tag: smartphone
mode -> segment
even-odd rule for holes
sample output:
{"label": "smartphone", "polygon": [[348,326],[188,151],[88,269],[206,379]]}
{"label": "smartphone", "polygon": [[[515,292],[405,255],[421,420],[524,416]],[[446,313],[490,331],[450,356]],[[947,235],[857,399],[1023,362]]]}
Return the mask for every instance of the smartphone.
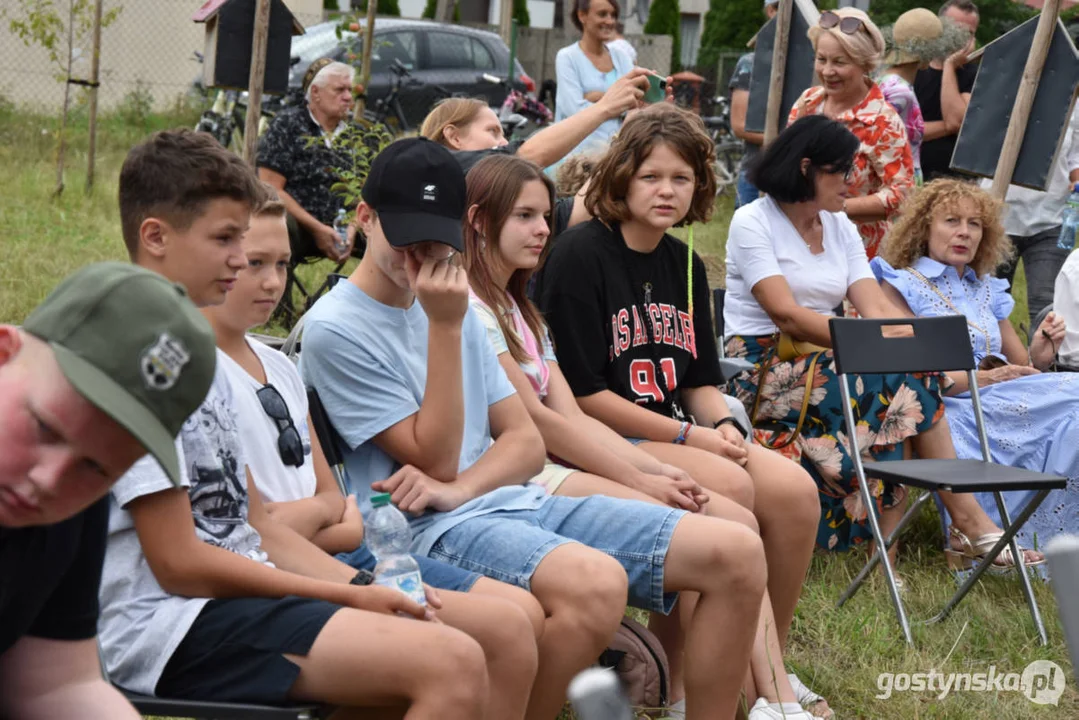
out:
{"label": "smartphone", "polygon": [[643,100],[648,104],[665,101],[666,97],[666,88],[667,84],[665,79],[653,74],[648,75],[649,89],[644,95]]}

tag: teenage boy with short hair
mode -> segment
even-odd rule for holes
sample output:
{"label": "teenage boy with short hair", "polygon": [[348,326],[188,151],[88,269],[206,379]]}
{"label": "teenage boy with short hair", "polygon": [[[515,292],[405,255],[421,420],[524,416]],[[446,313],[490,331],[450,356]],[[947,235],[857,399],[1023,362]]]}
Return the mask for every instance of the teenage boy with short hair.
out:
{"label": "teenage boy with short hair", "polygon": [[678,590],[701,593],[686,636],[687,719],[728,718],[734,714],[750,651],[764,587],[764,555],[759,539],[746,527],[665,507],[596,496],[582,499],[546,495],[542,487],[526,484],[544,465],[543,441],[501,368],[478,317],[469,309],[467,278],[452,256],[461,250],[466,178],[449,150],[423,138],[400,140],[383,151],[372,164],[356,216],[368,240],[368,251],[353,274],[318,302],[306,319],[301,371],[306,382],[318,391],[334,425],[349,448],[346,462],[357,493],[390,492],[397,507],[413,515],[414,550],[531,590],[548,615],[540,645],[540,667],[527,717],[548,720],[560,709],[570,677],[593,662],[619,624],[628,592],[637,606],[668,613]]}
{"label": "teenage boy with short hair", "polygon": [[0,718],[138,718],[136,711],[102,677],[97,655],[98,589],[106,544],[108,505],[105,497],[111,485],[147,451],[160,462],[171,480],[180,477],[172,437],[205,396],[214,372],[213,331],[186,298],[185,290],[148,271],[120,263],[99,263],[85,267],[62,282],[27,318],[22,328],[0,324]]}
{"label": "teenage boy with short hair", "polygon": [[[101,646],[109,674],[120,685],[140,693],[205,700],[277,703],[291,700],[323,702],[346,707],[391,706],[407,710],[408,718],[472,718],[482,715],[487,687],[482,651],[469,637],[442,625],[394,617],[397,612],[424,619],[426,610],[390,588],[354,586],[341,578],[319,579],[336,572],[337,563],[278,523],[268,522],[246,467],[226,381],[218,371],[205,401],[185,423],[176,441],[181,471],[177,489],[154,461],[140,461],[116,484],[111,495],[108,545],[101,591]],[[185,285],[196,306],[220,304],[246,262],[241,243],[252,209],[264,195],[251,169],[207,135],[182,130],[159,133],[130,152],[121,171],[119,194],[124,240],[135,263]]]}

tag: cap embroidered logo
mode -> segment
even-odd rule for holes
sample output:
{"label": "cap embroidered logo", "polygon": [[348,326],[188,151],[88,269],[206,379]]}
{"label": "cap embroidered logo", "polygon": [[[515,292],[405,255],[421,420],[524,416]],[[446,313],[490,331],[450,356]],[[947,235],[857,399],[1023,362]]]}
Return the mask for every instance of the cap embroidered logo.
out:
{"label": "cap embroidered logo", "polygon": [[423,199],[426,201],[437,202],[437,186],[433,184],[426,184],[423,189]]}
{"label": "cap embroidered logo", "polygon": [[142,353],[140,364],[143,377],[148,388],[156,390],[166,390],[174,386],[181,374],[182,369],[189,361],[191,357],[184,345],[178,340],[167,333],[162,333],[156,342]]}

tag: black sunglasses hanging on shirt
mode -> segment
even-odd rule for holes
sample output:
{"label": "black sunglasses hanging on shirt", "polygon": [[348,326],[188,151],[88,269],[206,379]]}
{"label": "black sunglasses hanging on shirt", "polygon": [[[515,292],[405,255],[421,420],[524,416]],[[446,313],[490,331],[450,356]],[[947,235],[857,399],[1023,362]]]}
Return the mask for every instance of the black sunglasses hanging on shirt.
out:
{"label": "black sunglasses hanging on shirt", "polygon": [[304,450],[302,440],[289,411],[284,399],[276,388],[270,384],[266,384],[255,393],[259,400],[265,413],[275,422],[279,433],[277,445],[280,458],[285,465],[300,467],[304,464]]}

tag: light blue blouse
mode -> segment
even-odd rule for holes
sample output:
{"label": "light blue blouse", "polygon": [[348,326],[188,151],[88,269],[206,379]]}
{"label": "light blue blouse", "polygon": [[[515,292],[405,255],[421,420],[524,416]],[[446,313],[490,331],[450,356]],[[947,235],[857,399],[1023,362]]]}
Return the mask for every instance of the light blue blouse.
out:
{"label": "light blue blouse", "polygon": [[[621,48],[608,46],[614,67],[612,71],[603,74],[596,68],[576,42],[558,51],[556,59],[557,87],[555,121],[561,121],[594,104],[584,99],[585,94],[592,91],[606,91],[615,81],[633,68],[633,61]],[[621,121],[616,118],[604,122],[574,149],[572,153],[602,151],[619,128]]]}
{"label": "light blue blouse", "polygon": [[886,281],[901,293],[914,315],[926,317],[960,314],[965,315],[968,321],[968,329],[976,361],[980,362],[989,353],[1003,358],[1001,351],[1002,343],[999,322],[1009,317],[1015,303],[1008,291],[1008,281],[987,275],[979,277],[968,265],[961,279],[954,267],[940,263],[928,257],[921,257],[911,266],[918,274],[907,269],[897,270],[881,258],[876,256],[870,263],[876,279]]}

